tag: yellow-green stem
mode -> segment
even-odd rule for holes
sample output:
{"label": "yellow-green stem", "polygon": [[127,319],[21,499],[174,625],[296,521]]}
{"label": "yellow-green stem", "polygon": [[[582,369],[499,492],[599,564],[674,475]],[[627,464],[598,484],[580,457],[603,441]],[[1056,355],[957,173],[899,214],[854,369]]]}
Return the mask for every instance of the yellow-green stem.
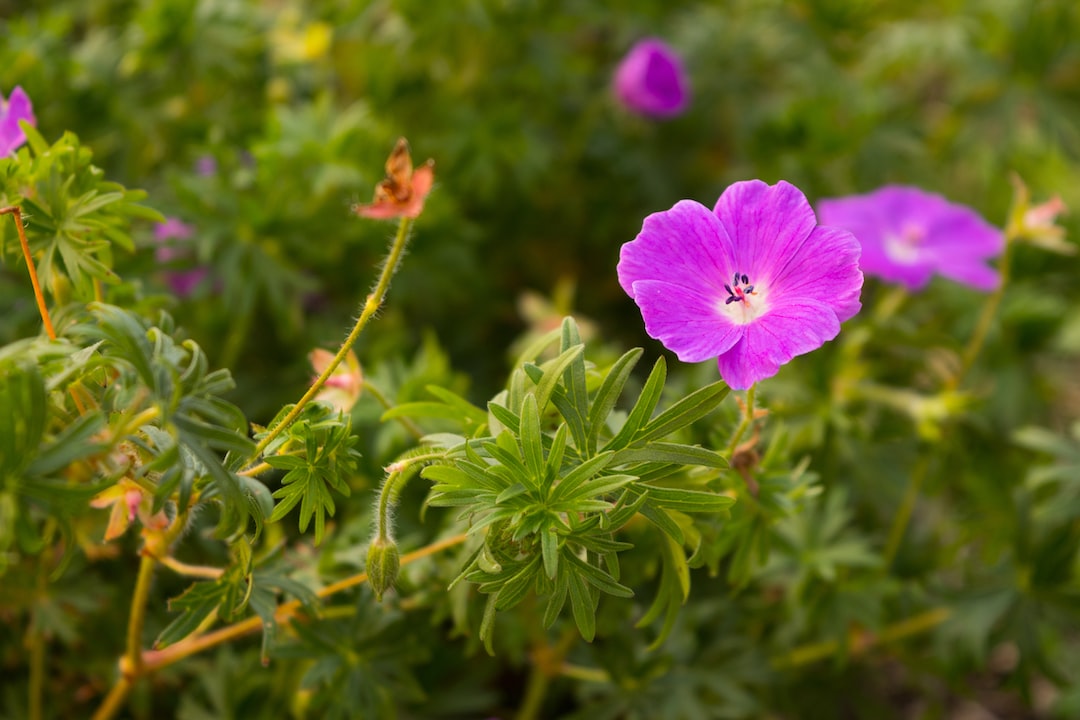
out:
{"label": "yellow-green stem", "polygon": [[894,560],[901,543],[925,478],[929,470],[931,458],[929,451],[924,451],[919,457],[911,472],[905,492],[891,526],[884,552],[884,568],[888,569]]}
{"label": "yellow-green stem", "polygon": [[516,716],[516,720],[534,720],[539,717],[547,690],[550,683],[550,678],[542,668],[533,665],[530,671],[524,696]]}
{"label": "yellow-green stem", "polygon": [[991,326],[1002,301],[1011,270],[1011,249],[1019,230],[1011,225],[1006,230],[1004,237],[1004,245],[999,266],[1000,279],[997,287],[984,304],[972,335],[961,357],[961,366],[945,385],[947,389],[952,390],[958,387],[972,367],[983,347]]}
{"label": "yellow-green stem", "polygon": [[109,720],[115,716],[119,711],[121,706],[126,699],[132,687],[131,681],[122,675],[117,683],[112,687],[99,707],[92,717],[92,720]]}
{"label": "yellow-green stem", "polygon": [[256,460],[271,442],[286,429],[297,418],[304,408],[315,396],[346,356],[370,320],[381,306],[388,290],[390,281],[396,270],[404,253],[412,220],[404,216],[400,221],[398,231],[374,289],[367,297],[358,320],[335,356],[306,392],[283,420],[272,428],[268,432],[256,446],[252,460]]}
{"label": "yellow-green stem", "polygon": [[743,413],[743,417],[732,438],[728,448],[728,458],[729,462],[733,457],[740,441],[753,422],[754,412],[754,402],[756,385],[751,385],[746,394],[746,405]]}
{"label": "yellow-green stem", "polygon": [[132,601],[128,627],[126,653],[129,666],[135,676],[140,675],[142,670],[142,638],[146,615],[147,604],[152,582],[155,559],[147,554],[140,556],[140,562],[134,591],[132,597]]}
{"label": "yellow-green stem", "polygon": [[49,314],[43,293],[40,284],[24,227],[20,207],[10,207],[0,208],[0,215],[11,214],[15,223],[23,254],[26,262],[38,309],[48,336],[51,340],[55,340],[57,336]]}
{"label": "yellow-green stem", "polygon": [[[389,410],[394,407],[380,390],[366,379],[363,382],[363,388],[368,391],[385,410]],[[423,437],[424,433],[413,421],[406,417],[397,417],[398,422],[416,439]]]}
{"label": "yellow-green stem", "polygon": [[[252,617],[204,635],[191,637],[159,651],[149,651],[144,658],[143,673],[147,674],[168,666],[206,649],[258,631],[264,626],[260,617]],[[401,556],[401,567],[462,543],[467,539],[467,534],[459,534],[436,542],[412,552]],[[359,573],[327,586],[316,593],[319,598],[329,597],[367,582],[367,573]],[[303,605],[298,601],[291,601],[281,605],[275,613],[275,619],[279,622],[288,621]]]}
{"label": "yellow-green stem", "polygon": [[564,663],[560,672],[563,676],[586,682],[603,683],[610,682],[611,678],[607,671],[597,668],[590,668],[569,663]]}
{"label": "yellow-green stem", "polygon": [[[951,616],[951,610],[947,608],[935,608],[921,614],[888,626],[876,635],[862,636],[856,633],[850,635],[848,645],[853,655],[859,654],[875,646],[896,641],[930,630],[944,622]],[[773,660],[773,666],[777,668],[794,668],[827,659],[837,654],[842,648],[840,641],[833,640],[798,647],[783,656]]]}
{"label": "yellow-green stem", "polygon": [[220,578],[225,571],[220,568],[209,566],[194,565],[182,562],[170,556],[165,556],[157,559],[162,565],[179,574],[191,577],[195,577],[209,579],[215,579]]}

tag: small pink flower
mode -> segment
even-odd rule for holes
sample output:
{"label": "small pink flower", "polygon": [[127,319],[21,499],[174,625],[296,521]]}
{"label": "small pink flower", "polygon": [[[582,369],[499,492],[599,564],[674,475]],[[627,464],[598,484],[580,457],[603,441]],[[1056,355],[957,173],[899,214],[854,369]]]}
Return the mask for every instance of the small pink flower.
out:
{"label": "small pink flower", "polygon": [[22,87],[16,86],[7,100],[0,93],[0,158],[11,154],[26,142],[26,136],[19,124],[19,120],[26,120],[31,126],[36,126],[36,119],[33,113],[32,104]]}
{"label": "small pink flower", "polygon": [[[358,400],[362,391],[363,381],[362,369],[354,352],[350,350],[346,355],[344,361],[334,370],[315,397],[316,400],[325,402],[341,412],[349,412]],[[328,366],[336,354],[322,349],[316,349],[309,353],[309,360],[317,378]]]}
{"label": "small pink flower", "polygon": [[104,537],[105,543],[122,535],[137,517],[146,530],[155,531],[164,529],[168,524],[168,516],[163,512],[152,513],[153,497],[135,482],[123,477],[117,484],[101,492],[92,499],[90,505],[97,509],[111,508],[110,518]]}

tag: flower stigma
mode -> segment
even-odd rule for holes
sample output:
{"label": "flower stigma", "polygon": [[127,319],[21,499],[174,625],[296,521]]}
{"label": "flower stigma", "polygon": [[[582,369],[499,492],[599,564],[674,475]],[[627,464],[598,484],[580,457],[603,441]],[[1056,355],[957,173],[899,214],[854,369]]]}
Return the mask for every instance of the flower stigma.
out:
{"label": "flower stigma", "polygon": [[[721,309],[730,320],[737,324],[748,324],[765,313],[764,294],[751,283],[747,274],[736,272],[733,277],[732,283],[722,285],[728,294]],[[757,296],[752,303],[750,296]]]}

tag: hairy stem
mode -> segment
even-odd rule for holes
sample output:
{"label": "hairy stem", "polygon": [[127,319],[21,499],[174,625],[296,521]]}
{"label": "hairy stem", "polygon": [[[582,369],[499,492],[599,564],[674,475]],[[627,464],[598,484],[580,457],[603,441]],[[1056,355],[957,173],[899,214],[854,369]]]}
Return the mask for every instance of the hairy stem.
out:
{"label": "hairy stem", "polygon": [[46,305],[25,231],[20,208],[13,206],[0,208],[0,215],[11,214],[15,223],[21,246],[28,269],[38,309],[48,336],[51,340],[55,340],[57,336]]}
{"label": "hairy stem", "polygon": [[[256,632],[262,628],[263,622],[260,617],[252,617],[204,635],[191,637],[159,651],[150,651],[144,654],[143,673],[148,674],[173,664],[183,659],[207,649]],[[400,557],[403,566],[464,542],[467,536],[463,533],[436,542]],[[319,598],[326,598],[367,582],[367,573],[359,573],[327,586],[316,593]],[[294,600],[283,604],[276,610],[275,619],[279,622],[288,621],[302,607],[302,603]]]}
{"label": "hairy stem", "polygon": [[382,305],[389,287],[391,279],[398,267],[406,247],[412,220],[402,216],[397,233],[374,289],[367,297],[358,320],[335,356],[283,420],[268,431],[256,447],[252,459],[257,459],[271,442],[286,429],[299,416],[303,409],[315,396],[344,359],[370,320]]}
{"label": "hairy stem", "polygon": [[743,418],[736,430],[730,442],[728,449],[728,457],[729,461],[732,459],[739,444],[743,436],[750,427],[754,418],[754,402],[756,385],[751,385],[746,394],[746,403],[743,414]]}
{"label": "hairy stem", "polygon": [[155,561],[152,556],[145,554],[141,556],[135,587],[133,594],[128,626],[126,651],[126,655],[131,672],[136,676],[140,675],[142,670],[142,638]]}

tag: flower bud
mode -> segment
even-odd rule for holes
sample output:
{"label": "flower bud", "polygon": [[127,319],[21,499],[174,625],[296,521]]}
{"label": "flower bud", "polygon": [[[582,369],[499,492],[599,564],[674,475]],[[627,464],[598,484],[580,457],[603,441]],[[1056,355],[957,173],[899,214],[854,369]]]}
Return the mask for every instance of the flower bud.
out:
{"label": "flower bud", "polygon": [[397,546],[391,539],[377,537],[372,542],[367,553],[366,568],[369,583],[378,601],[381,601],[383,593],[394,585],[400,568],[400,555]]}

